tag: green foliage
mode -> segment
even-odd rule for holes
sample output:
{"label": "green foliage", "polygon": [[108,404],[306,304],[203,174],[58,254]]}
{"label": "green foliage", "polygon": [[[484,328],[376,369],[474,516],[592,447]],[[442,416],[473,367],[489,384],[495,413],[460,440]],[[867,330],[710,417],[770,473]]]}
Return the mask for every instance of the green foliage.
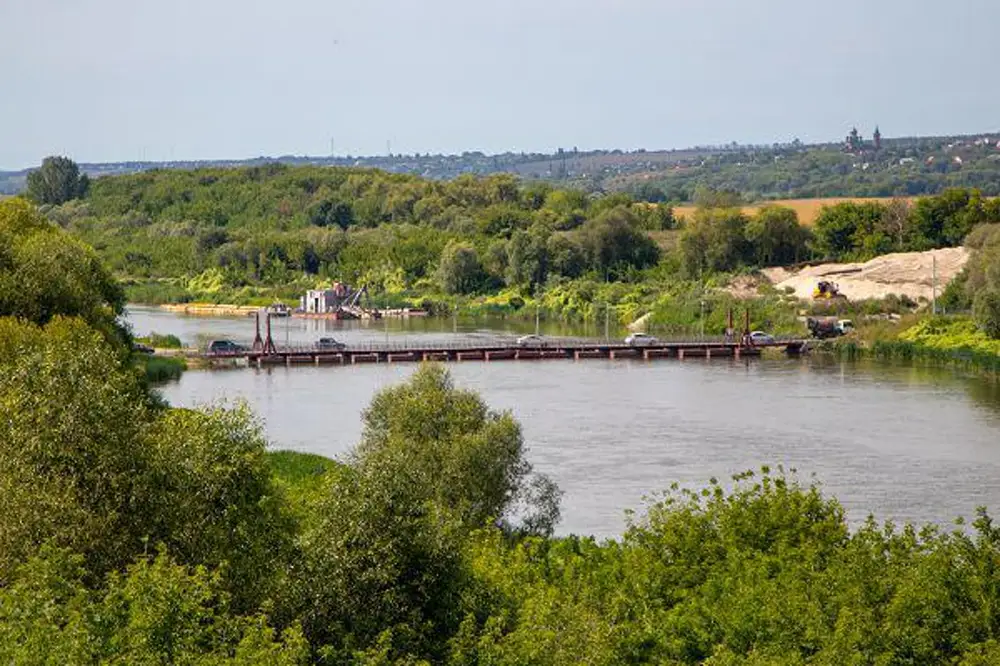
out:
{"label": "green foliage", "polygon": [[[384,390],[376,395],[363,417],[364,434],[355,452],[353,465],[363,472],[371,467],[392,472],[397,476],[424,492],[424,500],[455,518],[465,530],[477,529],[504,516],[524,491],[532,467],[525,459],[521,429],[509,413],[491,412],[477,394],[455,388],[447,371],[442,366],[428,365],[420,368],[406,384]],[[545,533],[550,532],[558,518],[557,505],[528,507],[531,512],[549,515]]]}
{"label": "green foliage", "polygon": [[753,251],[753,263],[758,266],[772,266],[796,263],[808,255],[807,244],[811,237],[809,230],[799,224],[798,217],[794,210],[777,206],[765,206],[754,215],[745,228],[746,239]]}
{"label": "green foliage", "polygon": [[183,346],[181,341],[175,334],[160,334],[152,331],[148,336],[135,338],[136,342],[146,344],[156,349],[181,349]]}
{"label": "green foliage", "polygon": [[992,339],[969,317],[936,317],[923,319],[899,333],[894,326],[887,335],[869,334],[863,345],[853,339],[836,341],[835,350],[847,358],[860,358],[866,356],[889,360],[910,362],[914,361],[929,362],[942,365],[955,365],[974,371],[1000,372],[1000,340]]}
{"label": "green foliage", "polygon": [[46,541],[84,555],[88,572],[97,576],[122,567],[152,543],[164,543],[182,563],[226,567],[224,581],[231,586],[235,607],[242,609],[260,602],[269,590],[290,542],[291,523],[285,515],[265,457],[265,444],[255,421],[243,410],[190,411],[157,408],[144,389],[138,374],[117,349],[79,320],[55,319],[44,328],[4,318],[0,319],[0,482],[6,507],[0,518],[0,580]]}
{"label": "green foliage", "polygon": [[137,360],[143,369],[148,382],[154,384],[178,380],[187,368],[187,363],[183,358],[162,356],[144,355],[137,355]]}
{"label": "green foliage", "polygon": [[452,242],[443,251],[437,271],[436,276],[443,290],[450,294],[467,294],[475,292],[481,288],[486,276],[474,247],[466,243]]}
{"label": "green foliage", "polygon": [[747,242],[747,227],[749,220],[738,208],[716,209],[700,208],[689,223],[685,226],[680,239],[680,250],[683,264],[689,276],[699,278],[708,273],[731,271],[747,262],[750,254],[750,248]]}
{"label": "green foliage", "polygon": [[82,559],[65,551],[47,547],[18,568],[0,592],[0,661],[21,664],[64,663],[150,664],[159,663],[251,665],[262,663],[291,666],[305,663],[309,648],[298,630],[288,629],[280,639],[262,616],[238,617],[229,614],[227,599],[216,578],[203,569],[189,570],[176,564],[162,553],[153,559],[139,559],[123,573],[110,575],[104,588],[93,592],[85,586]]}
{"label": "green foliage", "polygon": [[816,252],[821,257],[837,260],[850,257],[866,258],[887,252],[891,238],[883,232],[880,226],[887,210],[884,204],[844,202],[822,209],[816,219],[814,227]]}
{"label": "green foliage", "polygon": [[995,340],[1000,340],[1000,289],[988,289],[978,293],[973,302],[973,314],[978,325],[986,335]]}
{"label": "green foliage", "polygon": [[935,248],[961,245],[968,234],[976,225],[1000,221],[1000,208],[995,201],[984,200],[978,190],[950,189],[937,196],[919,198],[911,208],[903,199],[886,204],[875,202],[846,202],[823,208],[816,219],[814,249],[821,257],[835,259],[866,260],[885,253],[897,251],[920,251]]}
{"label": "green foliage", "polygon": [[143,548],[143,538],[150,533],[143,503],[151,484],[151,472],[143,452],[142,427],[150,418],[147,400],[136,373],[122,361],[121,352],[79,320],[55,318],[44,328],[0,317],[0,482],[5,507],[0,517],[0,581],[48,539],[86,556],[88,570],[101,573],[120,567]]}
{"label": "green foliage", "polygon": [[57,315],[82,317],[91,325],[111,337],[124,338],[115,319],[124,311],[124,296],[122,290],[102,265],[93,251],[48,222],[26,201],[16,198],[0,202],[0,316],[13,316],[44,325]]}
{"label": "green foliage", "polygon": [[78,165],[69,158],[58,156],[51,156],[44,159],[40,168],[30,172],[27,177],[27,197],[38,204],[60,204],[85,196],[89,188],[89,177],[85,174],[81,174]]}
{"label": "green foliage", "polygon": [[655,265],[660,258],[660,250],[648,235],[639,230],[635,215],[628,208],[618,206],[587,222],[581,229],[581,244],[591,267],[599,273],[614,279],[623,279],[630,269],[642,269]]}

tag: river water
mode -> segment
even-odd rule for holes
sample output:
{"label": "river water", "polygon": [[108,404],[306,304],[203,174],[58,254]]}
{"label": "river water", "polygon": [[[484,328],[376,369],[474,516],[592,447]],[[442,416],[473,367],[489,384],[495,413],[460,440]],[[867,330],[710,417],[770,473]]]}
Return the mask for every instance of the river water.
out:
{"label": "river water", "polygon": [[[645,497],[676,482],[693,486],[763,465],[794,467],[804,481],[814,477],[844,504],[853,525],[872,513],[880,520],[949,523],[958,516],[971,517],[979,504],[1000,512],[1000,384],[943,370],[883,364],[856,364],[816,357],[799,359],[619,360],[459,363],[448,365],[457,385],[478,391],[492,408],[512,411],[522,425],[530,460],[536,469],[552,476],[565,493],[559,532],[611,537],[621,534],[627,508],[641,511]],[[160,390],[177,407],[244,398],[263,420],[272,446],[337,457],[348,451],[361,435],[360,414],[377,390],[403,380],[416,369],[414,364],[367,365],[192,371]],[[524,332],[524,327],[492,322],[417,319],[367,324],[295,319],[275,321],[273,335],[277,343],[312,342],[322,335],[350,342],[487,335]],[[136,334],[174,333],[189,345],[215,337],[251,340],[254,320],[188,317],[148,308],[130,308],[129,319]],[[596,333],[552,330],[556,333]]]}

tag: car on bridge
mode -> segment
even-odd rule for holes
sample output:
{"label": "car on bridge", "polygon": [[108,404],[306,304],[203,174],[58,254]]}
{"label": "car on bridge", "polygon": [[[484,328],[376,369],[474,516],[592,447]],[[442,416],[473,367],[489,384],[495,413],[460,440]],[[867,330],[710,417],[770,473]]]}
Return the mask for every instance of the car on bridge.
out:
{"label": "car on bridge", "polygon": [[656,337],[643,333],[633,333],[624,339],[625,344],[634,347],[639,347],[654,346],[660,344],[660,341]]}
{"label": "car on bridge", "polygon": [[755,345],[769,345],[775,343],[775,339],[773,336],[762,331],[753,331],[749,334],[750,342]]}
{"label": "car on bridge", "polygon": [[326,351],[342,351],[346,348],[346,344],[333,338],[320,338],[315,344],[316,349]]}
{"label": "car on bridge", "polygon": [[230,340],[212,340],[207,347],[208,354],[217,354],[221,355],[228,354],[238,354],[247,351],[246,347],[238,344]]}
{"label": "car on bridge", "polygon": [[544,347],[548,346],[548,341],[540,335],[534,334],[529,334],[517,338],[516,343],[519,347]]}

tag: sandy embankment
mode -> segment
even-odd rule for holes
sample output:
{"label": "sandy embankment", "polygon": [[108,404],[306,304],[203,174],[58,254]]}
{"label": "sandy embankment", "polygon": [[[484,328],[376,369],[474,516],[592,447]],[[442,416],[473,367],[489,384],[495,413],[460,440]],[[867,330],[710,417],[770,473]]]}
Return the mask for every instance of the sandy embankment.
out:
{"label": "sandy embankment", "polygon": [[825,280],[838,284],[841,293],[850,300],[883,298],[890,294],[908,297],[915,301],[932,299],[935,270],[938,296],[966,264],[969,254],[964,247],[933,250],[922,252],[888,254],[863,263],[837,264],[833,263],[807,267],[794,272],[779,267],[765,269],[760,272],[778,288],[792,287],[799,298],[810,299],[818,281]]}
{"label": "sandy embankment", "polygon": [[183,303],[181,304],[166,304],[159,306],[163,309],[188,315],[207,316],[247,316],[263,309],[258,306],[245,306],[218,304],[194,303]]}

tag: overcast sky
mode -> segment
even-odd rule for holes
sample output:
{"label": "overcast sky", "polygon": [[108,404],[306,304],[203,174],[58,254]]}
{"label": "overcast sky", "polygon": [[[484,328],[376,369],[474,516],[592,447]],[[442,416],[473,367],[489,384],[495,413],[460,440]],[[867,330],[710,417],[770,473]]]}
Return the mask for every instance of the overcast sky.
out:
{"label": "overcast sky", "polygon": [[822,141],[840,138],[855,124],[867,136],[878,122],[885,136],[982,132],[1000,130],[1000,88],[994,67],[1000,59],[1000,0],[514,0],[490,2],[473,0],[0,0],[0,169],[35,165],[47,154],[65,154],[79,161],[197,159],[330,153],[330,139],[339,155],[394,152],[549,151],[558,147],[652,149],[727,142]]}

